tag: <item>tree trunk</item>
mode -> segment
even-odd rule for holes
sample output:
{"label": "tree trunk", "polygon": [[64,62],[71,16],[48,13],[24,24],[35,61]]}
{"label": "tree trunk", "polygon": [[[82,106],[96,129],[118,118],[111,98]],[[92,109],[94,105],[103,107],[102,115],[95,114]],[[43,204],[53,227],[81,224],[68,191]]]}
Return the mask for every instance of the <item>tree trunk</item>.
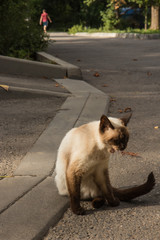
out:
{"label": "tree trunk", "polygon": [[154,30],[158,30],[159,28],[159,6],[152,6],[151,9],[151,25],[150,29]]}
{"label": "tree trunk", "polygon": [[148,26],[148,13],[147,15],[148,11],[148,8],[146,4],[145,9],[145,30],[147,30]]}

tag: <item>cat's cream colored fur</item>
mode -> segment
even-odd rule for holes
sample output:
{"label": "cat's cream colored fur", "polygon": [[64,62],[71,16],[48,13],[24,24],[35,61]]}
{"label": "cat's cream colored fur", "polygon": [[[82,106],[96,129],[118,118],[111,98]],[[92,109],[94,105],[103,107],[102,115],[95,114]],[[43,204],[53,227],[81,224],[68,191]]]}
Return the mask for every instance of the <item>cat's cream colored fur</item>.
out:
{"label": "cat's cream colored fur", "polygon": [[[108,168],[108,163],[110,156],[110,150],[111,146],[104,144],[101,135],[99,131],[99,127],[100,121],[94,121],[76,128],[71,129],[66,135],[62,141],[60,146],[58,152],[56,167],[56,175],[55,179],[58,190],[60,195],[68,195],[68,191],[66,179],[66,173],[68,165],[72,163],[75,167],[77,172],[80,168],[84,173],[81,184],[81,199],[95,198],[95,197],[103,195],[95,182],[95,177],[102,180],[101,181],[103,184],[103,179],[101,179],[103,175],[103,170]],[[122,121],[116,118],[109,118],[114,127],[123,126]],[[115,131],[110,128],[107,135],[108,139],[115,135]]]}
{"label": "cat's cream colored fur", "polygon": [[92,199],[92,204],[94,208],[99,208],[107,201],[110,206],[118,206],[121,201],[127,201],[150,192],[153,188],[155,184],[154,174],[152,172],[148,175],[148,179],[144,184],[125,189],[117,189],[111,186],[109,176],[108,165],[111,155],[117,150],[123,150],[126,148],[129,137],[128,131],[126,127],[127,124],[130,119],[131,115],[122,119],[112,118],[107,118],[104,114],[99,121],[95,121],[70,130],[63,139],[59,147],[56,165],[56,173],[55,180],[60,195],[69,195],[72,211],[76,214],[84,214],[84,210],[80,204],[80,199]]}

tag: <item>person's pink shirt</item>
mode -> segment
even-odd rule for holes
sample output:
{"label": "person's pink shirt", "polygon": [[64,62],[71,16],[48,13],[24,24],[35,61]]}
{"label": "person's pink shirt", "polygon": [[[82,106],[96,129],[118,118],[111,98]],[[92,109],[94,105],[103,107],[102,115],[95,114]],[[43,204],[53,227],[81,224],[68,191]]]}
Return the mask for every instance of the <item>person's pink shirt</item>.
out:
{"label": "person's pink shirt", "polygon": [[47,22],[48,20],[48,14],[47,13],[43,13],[41,14],[42,18],[42,22]]}

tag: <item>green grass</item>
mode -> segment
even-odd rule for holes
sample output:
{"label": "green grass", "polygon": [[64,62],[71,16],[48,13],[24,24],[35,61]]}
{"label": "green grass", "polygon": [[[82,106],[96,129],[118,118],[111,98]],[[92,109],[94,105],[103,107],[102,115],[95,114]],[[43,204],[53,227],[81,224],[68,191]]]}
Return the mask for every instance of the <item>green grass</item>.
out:
{"label": "green grass", "polygon": [[74,25],[72,28],[68,29],[68,31],[70,34],[74,34],[78,32],[97,33],[96,32],[113,33],[131,33],[148,34],[153,34],[157,33],[160,34],[160,30],[153,30],[147,29],[149,30],[141,29],[134,29],[128,28],[124,30],[114,29],[116,30],[107,30],[103,28],[95,29],[97,28],[90,28],[84,27],[81,25]]}
{"label": "green grass", "polygon": [[160,30],[153,30],[147,29],[149,30],[141,29],[130,29],[126,31],[126,32],[130,33],[134,33],[147,34],[153,34],[157,33],[160,34]]}

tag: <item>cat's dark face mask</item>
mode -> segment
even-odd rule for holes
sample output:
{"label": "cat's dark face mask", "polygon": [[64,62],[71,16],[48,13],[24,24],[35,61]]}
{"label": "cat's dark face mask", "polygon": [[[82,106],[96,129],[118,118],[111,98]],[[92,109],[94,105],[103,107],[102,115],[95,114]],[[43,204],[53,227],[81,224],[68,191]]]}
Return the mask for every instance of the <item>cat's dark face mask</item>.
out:
{"label": "cat's dark face mask", "polygon": [[103,141],[111,146],[110,151],[112,153],[119,150],[122,151],[127,147],[127,144],[129,139],[129,135],[128,131],[126,127],[131,117],[131,114],[126,117],[122,119],[120,119],[122,124],[122,126],[113,126],[113,125],[108,118],[104,115],[103,114],[100,120],[100,132],[103,138]]}
{"label": "cat's dark face mask", "polygon": [[129,135],[127,129],[123,127],[121,127],[117,129],[114,130],[118,132],[117,133],[116,135],[118,136],[115,136],[108,141],[108,142],[112,147],[114,150],[118,150],[123,151],[127,146],[128,141],[129,139]]}

